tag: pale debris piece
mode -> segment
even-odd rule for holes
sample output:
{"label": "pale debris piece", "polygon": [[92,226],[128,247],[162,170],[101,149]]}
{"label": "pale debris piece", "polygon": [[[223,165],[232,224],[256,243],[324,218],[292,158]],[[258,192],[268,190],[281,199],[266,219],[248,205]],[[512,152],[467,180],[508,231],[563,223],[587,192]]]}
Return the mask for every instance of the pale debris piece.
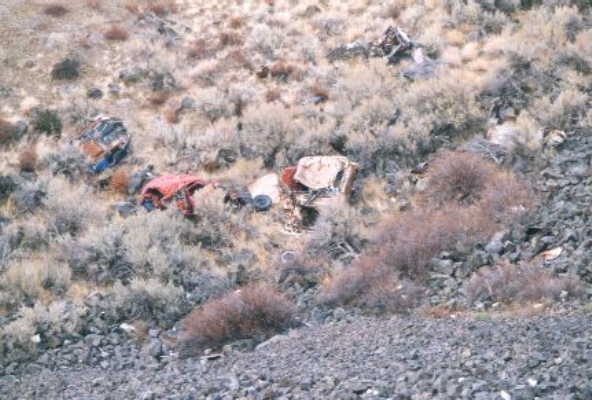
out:
{"label": "pale debris piece", "polygon": [[543,252],[541,254],[544,260],[548,261],[553,260],[559,257],[562,253],[563,249],[561,247],[557,247]]}
{"label": "pale debris piece", "polygon": [[323,156],[315,156],[311,157],[303,157],[298,163],[294,179],[312,190],[317,190],[332,187],[339,172],[345,169],[349,162],[347,158],[338,156],[327,157]]}
{"label": "pale debris piece", "polygon": [[259,195],[266,195],[270,197],[273,204],[277,204],[280,200],[280,194],[281,194],[279,177],[276,173],[272,173],[261,177],[258,179],[248,187],[250,193],[253,198]]}

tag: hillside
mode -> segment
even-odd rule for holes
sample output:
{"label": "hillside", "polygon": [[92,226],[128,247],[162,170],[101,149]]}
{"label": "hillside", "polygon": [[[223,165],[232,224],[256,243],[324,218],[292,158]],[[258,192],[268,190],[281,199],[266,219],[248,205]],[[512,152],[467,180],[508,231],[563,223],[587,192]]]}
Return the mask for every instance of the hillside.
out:
{"label": "hillside", "polygon": [[0,398],[201,398],[591,399],[589,360],[592,271],[588,222],[592,197],[592,119],[589,96],[592,86],[592,6],[585,0],[354,1],[242,0],[88,0],[77,2],[4,0],[0,6],[0,327]]}

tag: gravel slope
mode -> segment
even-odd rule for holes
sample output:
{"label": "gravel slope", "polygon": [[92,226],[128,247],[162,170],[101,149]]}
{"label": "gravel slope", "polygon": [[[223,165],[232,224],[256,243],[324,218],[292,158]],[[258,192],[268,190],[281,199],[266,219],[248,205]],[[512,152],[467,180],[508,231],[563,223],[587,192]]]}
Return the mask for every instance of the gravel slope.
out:
{"label": "gravel slope", "polygon": [[[471,320],[399,318],[379,319],[346,316],[340,321],[313,327],[305,327],[283,336],[277,336],[251,352],[228,351],[219,358],[183,360],[162,358],[159,362],[149,354],[158,354],[148,345],[141,349],[118,347],[103,365],[86,365],[48,368],[33,364],[21,373],[0,378],[0,399],[340,399],[538,399],[592,399],[592,313],[576,312],[522,319],[490,320]],[[73,350],[63,349],[54,359],[72,360]]]}

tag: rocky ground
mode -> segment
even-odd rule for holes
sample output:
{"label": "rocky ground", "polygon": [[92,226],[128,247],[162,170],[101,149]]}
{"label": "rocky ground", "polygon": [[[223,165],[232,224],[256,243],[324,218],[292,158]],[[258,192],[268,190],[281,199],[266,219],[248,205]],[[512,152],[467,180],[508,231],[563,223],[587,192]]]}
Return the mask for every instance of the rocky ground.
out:
{"label": "rocky ground", "polygon": [[425,319],[397,317],[382,319],[353,316],[337,310],[328,323],[311,325],[274,338],[250,351],[230,349],[197,359],[180,360],[163,356],[156,336],[142,349],[127,345],[109,343],[110,337],[91,337],[86,345],[68,347],[27,367],[17,374],[0,377],[0,397],[4,399],[326,399],[492,399],[514,400],[541,399],[582,400],[592,398],[592,348],[591,335],[592,313],[584,311],[567,312],[524,319]]}

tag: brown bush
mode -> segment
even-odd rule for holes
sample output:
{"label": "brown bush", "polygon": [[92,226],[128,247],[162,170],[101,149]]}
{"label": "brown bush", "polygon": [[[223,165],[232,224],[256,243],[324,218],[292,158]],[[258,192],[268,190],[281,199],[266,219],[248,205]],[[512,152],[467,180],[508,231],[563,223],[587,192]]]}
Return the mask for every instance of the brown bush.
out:
{"label": "brown bush", "polygon": [[221,47],[233,46],[237,46],[242,44],[243,43],[243,39],[241,35],[235,32],[221,32],[219,35],[219,42]]}
{"label": "brown bush", "polygon": [[472,303],[486,300],[504,303],[539,301],[547,299],[552,300],[559,299],[564,291],[569,297],[576,297],[582,294],[583,287],[580,281],[573,277],[556,277],[542,265],[529,264],[515,265],[506,263],[497,266],[483,268],[473,274],[467,285],[467,296]]}
{"label": "brown bush", "polygon": [[104,36],[107,40],[116,41],[124,41],[128,39],[129,38],[129,34],[127,30],[121,27],[116,25],[112,25],[106,32],[105,30]]}
{"label": "brown bush", "polygon": [[126,194],[128,189],[129,181],[129,177],[128,172],[122,169],[118,169],[112,176],[109,183],[111,190],[117,193]]}
{"label": "brown bush", "polygon": [[293,66],[283,61],[276,61],[269,69],[270,75],[275,78],[282,81],[286,81],[290,76],[290,75],[294,73],[295,69]]}
{"label": "brown bush", "polygon": [[166,102],[169,98],[169,93],[160,91],[149,96],[148,101],[152,106],[157,106],[155,107],[161,106],[166,103]]}
{"label": "brown bush", "polygon": [[243,26],[244,24],[244,17],[236,16],[238,17],[234,17],[230,18],[229,22],[229,26],[233,29],[237,29]]}
{"label": "brown bush", "polygon": [[362,258],[354,265],[326,282],[322,290],[321,302],[332,306],[341,305],[354,306],[373,310],[377,312],[405,313],[419,305],[424,290],[417,284],[408,280],[401,280],[394,271],[380,264],[379,260],[371,256]]}
{"label": "brown bush", "polygon": [[204,59],[212,55],[212,51],[208,47],[206,40],[202,39],[198,39],[191,43],[187,53],[188,57],[199,60]]}
{"label": "brown bush", "polygon": [[19,158],[19,169],[24,172],[34,172],[36,168],[37,164],[37,154],[35,149],[27,149],[20,153]]}
{"label": "brown bush", "polygon": [[252,71],[254,67],[250,60],[246,57],[241,49],[234,49],[227,54],[226,60],[228,63],[228,65],[234,68],[243,68]]}
{"label": "brown bush", "polygon": [[170,124],[177,124],[179,121],[179,113],[173,108],[167,108],[164,112],[164,117],[166,121]]}
{"label": "brown bush", "polygon": [[425,193],[431,202],[440,205],[451,202],[455,202],[465,205],[469,205],[479,201],[484,190],[496,171],[496,165],[477,155],[464,152],[444,152],[430,163],[428,176],[429,180],[429,186]]}
{"label": "brown bush", "polygon": [[96,10],[100,10],[102,5],[102,0],[87,0],[86,2],[88,7],[93,9]]}
{"label": "brown bush", "polygon": [[429,164],[428,177],[428,186],[423,194],[429,205],[433,207],[439,207],[446,204],[457,204],[463,206],[475,205],[493,219],[502,219],[520,209],[527,209],[533,205],[533,194],[527,185],[519,180],[510,171],[505,171],[492,162],[478,155],[464,152],[457,152],[447,151],[440,155]]}
{"label": "brown bush", "polygon": [[140,8],[139,4],[135,1],[128,1],[125,6],[126,10],[134,14],[138,14],[140,12]]}
{"label": "brown bush", "polygon": [[44,14],[54,17],[61,17],[67,14],[69,11],[67,8],[60,4],[54,3],[56,4],[51,4],[45,7],[44,10]]}
{"label": "brown bush", "polygon": [[158,16],[163,17],[170,13],[174,13],[178,11],[178,6],[174,0],[168,0],[164,1],[159,1],[149,5],[148,10],[152,12]]}
{"label": "brown bush", "polygon": [[233,340],[248,338],[262,339],[292,326],[296,322],[294,317],[296,310],[295,305],[275,289],[265,284],[258,284],[244,287],[215,300],[209,302],[190,313],[184,321],[180,342],[181,346],[181,352],[185,355],[194,355],[208,347],[216,347]]}
{"label": "brown bush", "polygon": [[266,92],[265,97],[265,98],[268,103],[271,103],[280,99],[281,97],[281,93],[279,89],[270,89]]}

